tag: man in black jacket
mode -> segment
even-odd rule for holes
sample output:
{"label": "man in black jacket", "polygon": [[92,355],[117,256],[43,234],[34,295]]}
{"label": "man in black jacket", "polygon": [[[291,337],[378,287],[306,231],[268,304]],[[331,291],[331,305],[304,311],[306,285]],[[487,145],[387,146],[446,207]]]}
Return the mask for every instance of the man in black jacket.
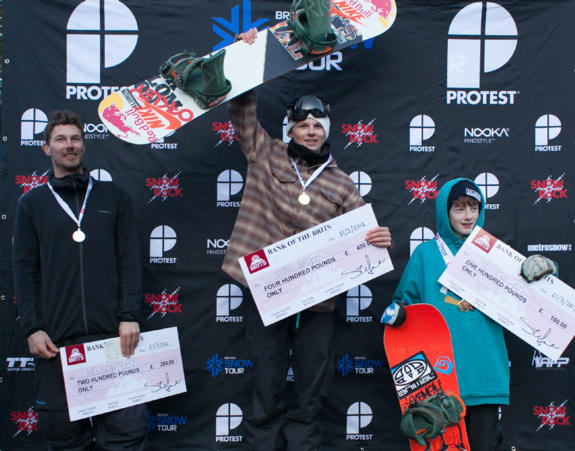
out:
{"label": "man in black jacket", "polygon": [[14,279],[21,324],[27,337],[30,353],[38,359],[36,389],[39,431],[53,449],[79,450],[88,449],[145,449],[147,445],[147,410],[144,404],[74,422],[69,422],[58,347],[120,335],[122,354],[132,356],[139,340],[139,320],[142,301],[142,278],[134,212],[128,195],[113,183],[95,181],[83,167],[85,149],[83,128],[78,116],[71,111],[56,111],[51,114],[46,130],[45,154],[51,159],[53,169],[47,184],[32,190],[19,200],[14,228],[13,253]]}

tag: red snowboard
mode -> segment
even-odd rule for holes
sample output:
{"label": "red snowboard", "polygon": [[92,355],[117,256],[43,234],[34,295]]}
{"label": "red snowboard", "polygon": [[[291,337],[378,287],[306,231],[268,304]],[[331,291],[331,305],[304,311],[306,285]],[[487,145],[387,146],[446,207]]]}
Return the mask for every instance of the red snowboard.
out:
{"label": "red snowboard", "polygon": [[[414,402],[419,402],[441,391],[460,395],[455,368],[451,338],[447,324],[439,311],[430,304],[417,304],[406,307],[406,321],[399,327],[386,327],[384,334],[384,345],[402,411],[403,412]],[[455,451],[470,450],[463,418],[457,425],[447,427],[442,435],[428,441],[428,447],[421,446],[416,440],[409,440],[412,451],[435,451],[444,450]]]}

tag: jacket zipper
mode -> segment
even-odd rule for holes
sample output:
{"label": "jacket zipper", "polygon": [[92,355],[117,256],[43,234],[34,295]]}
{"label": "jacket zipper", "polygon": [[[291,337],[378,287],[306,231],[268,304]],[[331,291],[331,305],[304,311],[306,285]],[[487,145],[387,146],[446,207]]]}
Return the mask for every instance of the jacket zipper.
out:
{"label": "jacket zipper", "polygon": [[[80,269],[80,277],[81,303],[83,320],[85,335],[88,335],[88,327],[86,311],[84,278],[83,263],[83,242],[78,243],[79,247]],[[77,182],[73,181],[75,204],[76,202],[76,214],[78,214],[80,210],[79,203],[78,193],[76,183]]]}

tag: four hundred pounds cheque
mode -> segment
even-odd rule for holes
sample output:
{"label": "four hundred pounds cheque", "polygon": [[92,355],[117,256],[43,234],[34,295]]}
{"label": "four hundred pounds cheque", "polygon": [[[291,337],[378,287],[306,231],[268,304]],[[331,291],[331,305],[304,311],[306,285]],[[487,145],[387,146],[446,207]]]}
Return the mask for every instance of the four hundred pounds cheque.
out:
{"label": "four hundred pounds cheque", "polygon": [[373,246],[365,241],[366,232],[378,225],[371,205],[365,205],[359,208],[270,245],[251,254],[240,258],[239,262],[263,322],[266,326],[310,307],[392,270],[393,266],[387,249]]}

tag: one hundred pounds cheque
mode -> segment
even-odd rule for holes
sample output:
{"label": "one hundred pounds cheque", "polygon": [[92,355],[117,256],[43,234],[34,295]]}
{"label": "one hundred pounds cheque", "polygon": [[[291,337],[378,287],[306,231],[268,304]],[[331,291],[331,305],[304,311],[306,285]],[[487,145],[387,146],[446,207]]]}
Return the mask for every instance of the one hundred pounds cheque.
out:
{"label": "one hundred pounds cheque", "polygon": [[528,283],[520,276],[521,266],[525,257],[480,227],[476,227],[467,239],[439,279],[440,283],[470,303],[492,319],[553,360],[557,360],[569,344],[575,333],[575,291],[556,277],[549,275],[533,283]]}
{"label": "one hundred pounds cheque", "polygon": [[186,388],[177,328],[172,327],[154,331],[141,333],[134,355],[125,358],[121,353],[119,337],[63,347],[60,352],[70,420],[73,421],[185,392]]}
{"label": "one hundred pounds cheque", "polygon": [[387,249],[373,246],[365,241],[366,232],[378,225],[371,205],[366,205],[270,245],[251,254],[240,258],[239,262],[252,294],[263,322],[266,326],[310,307],[392,270],[393,266]]}

